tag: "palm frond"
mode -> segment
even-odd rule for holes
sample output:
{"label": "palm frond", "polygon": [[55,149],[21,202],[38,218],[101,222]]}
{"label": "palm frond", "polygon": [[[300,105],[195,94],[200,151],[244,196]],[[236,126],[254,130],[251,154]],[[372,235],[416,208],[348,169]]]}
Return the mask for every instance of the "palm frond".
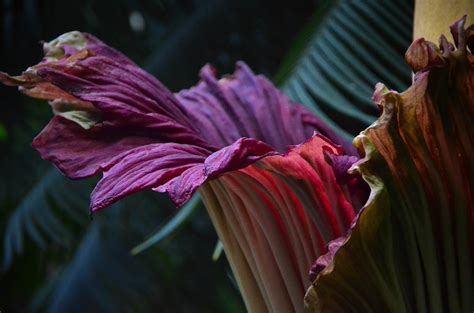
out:
{"label": "palm frond", "polygon": [[12,213],[6,225],[4,236],[3,256],[2,267],[4,270],[8,268],[13,260],[15,255],[22,254],[26,235],[41,248],[45,248],[47,242],[52,242],[64,246],[70,244],[74,236],[67,223],[83,224],[87,219],[87,211],[89,200],[89,189],[86,182],[73,182],[64,177],[55,169],[50,169],[31,189]]}
{"label": "palm frond", "polygon": [[[145,252],[135,256],[131,255],[130,248],[161,219],[168,215],[171,208],[161,207],[171,205],[171,202],[162,201],[164,197],[150,192],[140,196],[135,196],[129,201],[125,200],[98,214],[90,223],[71,259],[64,268],[57,267],[42,290],[37,292],[30,311],[63,312],[150,312],[154,311],[167,312],[196,312],[196,308],[204,312],[221,312],[226,308],[241,308],[241,303],[231,283],[225,276],[226,263],[216,263],[209,259],[194,256],[211,253],[211,246],[197,244],[195,238],[203,242],[211,242],[215,240],[215,234],[210,228],[210,223],[204,211],[193,218],[191,223],[171,241],[153,247]],[[182,301],[184,295],[194,293],[194,296],[186,301]],[[206,288],[198,288],[206,279]],[[209,294],[209,290],[213,290],[218,293]],[[160,202],[160,208],[155,207]],[[210,297],[215,300],[209,301]]]}
{"label": "palm frond", "polygon": [[53,287],[49,289],[49,295],[47,304],[48,312],[116,312],[119,307],[121,312],[143,312],[152,311],[152,303],[148,303],[158,294],[157,290],[159,285],[153,279],[150,269],[150,264],[145,263],[144,258],[135,258],[130,256],[128,246],[123,242],[128,242],[125,232],[114,230],[113,234],[104,228],[110,227],[109,221],[100,221],[96,220],[89,226],[72,260],[60,274]]}
{"label": "palm frond", "polygon": [[308,106],[331,127],[349,139],[373,122],[378,114],[378,110],[371,101],[374,86],[379,81],[398,90],[403,90],[410,84],[411,72],[404,60],[404,53],[411,41],[412,31],[413,0],[393,1],[354,1],[344,0],[339,2],[321,19],[320,13],[315,15],[315,20],[309,25],[313,31],[309,37],[307,30],[304,34],[307,42],[306,46],[299,44],[296,48],[299,52],[299,58],[294,58],[297,52],[293,51],[284,63],[275,79],[281,86],[284,92],[294,100]]}

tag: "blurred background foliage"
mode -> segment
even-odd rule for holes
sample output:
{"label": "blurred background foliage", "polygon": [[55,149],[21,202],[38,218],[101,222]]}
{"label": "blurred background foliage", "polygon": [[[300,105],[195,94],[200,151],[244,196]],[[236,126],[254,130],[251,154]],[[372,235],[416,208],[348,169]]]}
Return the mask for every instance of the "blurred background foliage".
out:
{"label": "blurred background foliage", "polygon": [[[50,40],[67,31],[76,30],[90,32],[121,51],[157,77],[174,92],[197,83],[199,69],[208,61],[222,73],[232,73],[236,60],[245,60],[255,72],[271,77],[290,97],[306,105],[349,139],[374,120],[379,112],[369,99],[375,83],[382,80],[389,88],[402,90],[410,83],[410,73],[403,60],[403,55],[411,40],[413,1],[335,1],[301,0],[286,1],[256,0],[97,0],[72,1],[50,0],[1,0],[1,29],[0,70],[15,74],[38,62],[42,55],[40,40]],[[213,262],[212,257],[217,237],[198,198],[178,213],[165,195],[145,191],[128,198],[90,218],[88,210],[89,194],[96,180],[68,181],[29,146],[31,141],[52,116],[48,106],[20,95],[16,90],[1,86],[0,91],[0,229],[2,236],[0,255],[0,311],[8,312],[245,312],[244,307],[224,256]],[[149,237],[154,245],[133,256],[131,250]]]}

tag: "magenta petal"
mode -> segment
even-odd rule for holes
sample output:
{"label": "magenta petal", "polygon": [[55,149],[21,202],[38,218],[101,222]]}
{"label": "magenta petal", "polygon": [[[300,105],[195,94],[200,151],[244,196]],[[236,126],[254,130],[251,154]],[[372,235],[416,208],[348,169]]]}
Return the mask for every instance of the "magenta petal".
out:
{"label": "magenta petal", "polygon": [[32,144],[39,152],[42,158],[52,162],[67,176],[71,178],[83,178],[97,174],[100,170],[101,164],[108,161],[116,155],[136,147],[152,143],[154,139],[150,137],[123,137],[115,132],[108,131],[102,127],[96,127],[91,130],[86,130],[74,122],[68,120],[60,116],[56,116],[50,122],[34,140]]}
{"label": "magenta petal", "polygon": [[150,187],[159,192],[167,192],[178,207],[186,202],[197,188],[207,179],[215,177],[220,174],[242,168],[269,154],[274,154],[273,149],[267,145],[254,139],[242,138],[230,146],[224,148],[210,155],[208,150],[192,145],[168,143],[162,144],[150,144],[135,148],[121,154],[102,166],[104,173],[102,180],[98,183],[92,195],[92,202],[91,207],[93,211],[97,211],[130,194]]}
{"label": "magenta petal", "polygon": [[100,110],[106,119],[111,114],[155,113],[168,117],[172,120],[192,129],[190,122],[171,92],[153,77],[134,65],[121,63],[116,60],[98,56],[90,56],[83,60],[78,60],[71,64],[63,64],[52,67],[43,67],[37,70],[38,76],[50,83],[59,87],[66,92],[79,99],[91,103]]}
{"label": "magenta petal", "polygon": [[332,167],[338,184],[345,187],[348,192],[347,196],[351,201],[353,205],[357,210],[363,207],[369,197],[370,189],[366,182],[362,178],[360,174],[349,172],[352,165],[359,161],[360,157],[345,155],[337,155],[329,151],[325,151],[324,154],[326,160]]}
{"label": "magenta petal", "polygon": [[156,191],[163,192],[167,192],[176,205],[180,206],[186,202],[197,188],[209,178],[213,178],[225,173],[243,168],[266,156],[275,154],[273,148],[264,143],[254,139],[245,138],[241,138],[231,145],[211,154],[202,165],[196,166],[188,169],[179,176],[171,180],[167,183],[154,189]]}
{"label": "magenta petal", "polygon": [[[200,139],[191,134],[182,126],[171,121],[160,120],[159,116],[149,115],[140,115],[130,117],[124,116],[124,118],[114,122],[102,122],[87,130],[75,123],[60,116],[54,117],[38,136],[33,140],[33,147],[38,150],[42,158],[51,161],[67,176],[74,179],[92,176],[102,171],[105,163],[109,162],[119,154],[140,146],[161,142],[172,141],[179,143],[192,142],[198,144],[203,143]],[[208,154],[212,151],[208,149],[202,148],[206,150]]]}
{"label": "magenta petal", "polygon": [[125,56],[93,36],[75,31],[67,33],[44,45],[45,57],[39,64],[31,67],[20,76],[14,77],[0,72],[0,82],[13,86],[19,86],[21,91],[31,97],[48,100],[57,115],[35,139],[33,145],[44,159],[51,161],[69,178],[82,178],[103,172],[104,176],[97,186],[92,197],[92,210],[98,210],[131,193],[147,188],[169,193],[176,205],[182,205],[205,180],[227,172],[240,169],[268,155],[287,152],[289,147],[306,141],[315,132],[325,136],[345,148],[348,155],[356,153],[350,144],[337,136],[306,108],[293,102],[261,75],[256,75],[242,62],[237,63],[235,74],[217,79],[211,66],[205,66],[200,72],[201,80],[195,87],[173,94],[155,78],[137,66]]}
{"label": "magenta petal", "polygon": [[240,138],[234,143],[214,153],[207,158],[205,162],[205,166],[206,174],[214,176],[230,171],[241,169],[257,161],[263,157],[274,154],[277,154],[272,147],[260,141],[250,138]]}
{"label": "magenta petal", "polygon": [[197,166],[202,168],[202,164],[206,158],[207,150],[191,145],[168,143],[163,144],[151,144],[138,147],[130,150],[118,156],[106,165],[103,177],[96,186],[92,194],[91,207],[92,211],[97,211],[132,193],[148,188],[155,188],[182,174],[186,170]]}
{"label": "magenta petal", "polygon": [[345,184],[352,176],[347,172],[353,164],[359,160],[359,158],[355,156],[343,155],[337,155],[329,151],[325,151],[324,154],[326,161],[332,166],[336,179],[339,184]]}
{"label": "magenta petal", "polygon": [[86,49],[93,51],[96,55],[100,55],[114,60],[122,64],[128,64],[136,66],[134,62],[124,55],[115,49],[107,45],[103,42],[94,36],[90,34],[86,33],[81,33],[85,38],[87,42]]}
{"label": "magenta petal", "polygon": [[[328,128],[324,124],[302,105],[295,103],[277,89],[269,80],[262,76],[254,74],[244,62],[238,62],[234,74],[222,77],[219,81],[215,76],[215,70],[209,65],[203,67],[200,74],[201,80],[198,85],[188,90],[182,90],[176,96],[192,118],[193,123],[202,135],[215,145],[222,147],[230,144],[242,137],[255,138],[268,144],[280,152],[286,152],[289,146],[302,143],[316,131],[328,137],[336,143],[349,147],[350,143],[344,141]],[[349,148],[353,152],[353,148]]]}

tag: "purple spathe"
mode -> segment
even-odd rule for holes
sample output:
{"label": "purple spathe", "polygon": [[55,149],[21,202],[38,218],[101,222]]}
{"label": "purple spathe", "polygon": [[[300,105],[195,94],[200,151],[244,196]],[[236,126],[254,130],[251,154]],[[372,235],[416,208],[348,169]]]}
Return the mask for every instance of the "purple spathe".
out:
{"label": "purple spathe", "polygon": [[[200,72],[201,81],[194,87],[174,94],[153,77],[141,69],[122,54],[91,35],[77,32],[61,36],[55,41],[45,44],[45,59],[20,76],[14,78],[0,72],[0,82],[11,85],[19,85],[22,91],[31,96],[63,103],[72,112],[63,112],[54,118],[34,140],[33,145],[40,153],[42,157],[54,163],[66,176],[73,178],[83,178],[103,172],[103,178],[97,185],[92,195],[91,210],[96,211],[109,205],[125,196],[146,188],[168,193],[176,205],[182,205],[203,182],[226,172],[242,168],[267,155],[287,152],[289,146],[304,142],[316,131],[345,147],[349,153],[355,153],[352,147],[329,129],[306,108],[293,102],[273,86],[264,76],[256,75],[242,62],[238,62],[235,73],[218,80],[212,67],[207,64]],[[75,113],[83,113],[84,109],[91,110],[100,117],[97,121],[88,121],[91,127],[87,129],[81,126]]]}

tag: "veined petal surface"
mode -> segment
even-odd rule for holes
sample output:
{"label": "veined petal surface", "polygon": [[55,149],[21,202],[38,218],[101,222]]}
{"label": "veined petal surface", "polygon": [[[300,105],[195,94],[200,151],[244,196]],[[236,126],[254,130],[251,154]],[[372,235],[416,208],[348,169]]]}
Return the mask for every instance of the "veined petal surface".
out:
{"label": "veined petal surface", "polygon": [[327,256],[332,259],[314,282],[306,297],[306,312],[471,312],[474,308],[474,71],[474,25],[464,28],[465,17],[451,26],[454,46],[442,35],[439,47],[422,39],[416,40],[408,50],[406,58],[416,73],[413,85],[401,94],[378,85],[374,99],[383,109],[382,117],[354,140],[364,158],[353,166],[354,171],[360,172],[372,189],[368,202],[348,236],[339,243],[339,249]]}
{"label": "veined petal surface", "polygon": [[[103,172],[105,176],[93,192],[91,208],[94,212],[129,194],[147,188],[169,193],[176,206],[187,201],[198,186],[208,179],[230,171],[242,168],[269,154],[287,152],[289,146],[303,142],[316,131],[345,147],[346,153],[355,154],[354,150],[349,143],[340,138],[304,107],[291,101],[278,90],[263,76],[255,74],[240,61],[234,74],[218,80],[211,66],[207,65],[201,70],[201,81],[194,87],[174,94],[153,77],[141,69],[124,55],[89,34],[74,31],[44,44],[45,57],[40,63],[27,69],[21,76],[13,77],[0,72],[0,81],[6,85],[19,86],[21,91],[30,96],[49,101],[56,115],[34,141],[33,145],[43,158],[52,162],[69,178],[83,178]],[[176,163],[170,161],[171,154],[175,158]]]}
{"label": "veined petal surface", "polygon": [[316,135],[304,143],[294,147],[285,155],[268,156],[245,168],[225,174],[202,185],[199,190],[211,218],[216,229],[234,273],[249,312],[302,312],[305,290],[310,285],[309,272],[311,266],[318,256],[326,252],[326,244],[346,232],[358,209],[353,206],[349,188],[345,185],[338,185],[333,167],[324,159],[326,151],[339,156],[343,151],[321,135]]}

